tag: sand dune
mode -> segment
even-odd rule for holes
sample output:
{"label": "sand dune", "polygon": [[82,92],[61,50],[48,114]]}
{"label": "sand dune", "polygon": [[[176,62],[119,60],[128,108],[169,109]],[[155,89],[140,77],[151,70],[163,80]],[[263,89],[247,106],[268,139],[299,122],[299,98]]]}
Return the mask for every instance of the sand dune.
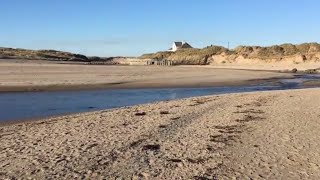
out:
{"label": "sand dune", "polygon": [[308,89],[306,90],[297,90],[236,94],[201,97],[143,105],[106,111],[78,114],[25,123],[4,126],[0,127],[0,179],[13,178],[59,179],[63,178],[68,179],[79,178],[90,179],[111,178],[126,179],[221,179],[320,179],[320,144],[318,139],[320,124],[319,117],[320,97],[320,89]]}

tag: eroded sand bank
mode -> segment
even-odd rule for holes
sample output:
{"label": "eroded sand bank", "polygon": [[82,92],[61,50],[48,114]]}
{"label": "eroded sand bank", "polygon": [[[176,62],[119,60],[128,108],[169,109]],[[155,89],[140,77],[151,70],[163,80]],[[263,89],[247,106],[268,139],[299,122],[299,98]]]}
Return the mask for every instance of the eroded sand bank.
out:
{"label": "eroded sand bank", "polygon": [[93,65],[71,64],[58,64],[57,62],[35,61],[26,61],[0,60],[0,91],[29,91],[52,90],[83,89],[112,88],[152,88],[175,87],[206,87],[215,86],[252,84],[256,80],[284,77],[292,77],[291,74],[273,72],[245,70],[219,69],[209,68],[206,66],[174,66],[170,67],[154,66],[113,66]]}
{"label": "eroded sand bank", "polygon": [[162,102],[112,110],[78,114],[25,123],[4,126],[0,127],[0,179],[5,178],[29,177],[39,179],[71,179],[75,178],[98,179],[105,177],[109,179],[115,178],[134,179],[144,178],[155,179],[215,179],[230,179],[235,176],[244,179],[320,179],[320,130],[319,112],[320,104],[320,89],[300,90],[248,93],[201,97],[172,101]]}

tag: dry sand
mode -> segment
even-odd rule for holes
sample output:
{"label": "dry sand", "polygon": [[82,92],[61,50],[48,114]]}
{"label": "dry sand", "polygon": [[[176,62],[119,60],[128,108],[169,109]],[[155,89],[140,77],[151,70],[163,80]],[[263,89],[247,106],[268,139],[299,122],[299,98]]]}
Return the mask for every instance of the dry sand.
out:
{"label": "dry sand", "polygon": [[251,93],[201,97],[155,103],[105,111],[78,114],[25,123],[4,126],[0,127],[0,179],[11,178],[60,179],[103,179],[171,179],[320,179],[320,173],[320,119],[319,106],[320,89],[308,89],[298,90]]}
{"label": "dry sand", "polygon": [[171,87],[203,87],[229,85],[251,84],[258,79],[266,79],[280,77],[291,77],[292,75],[288,74],[262,71],[222,69],[217,69],[200,66],[192,66],[186,67],[174,66],[170,67],[152,66],[110,66],[92,65],[70,64],[61,64],[43,61],[26,61],[0,60],[0,91],[25,91],[48,90],[82,89],[95,88],[148,88]]}

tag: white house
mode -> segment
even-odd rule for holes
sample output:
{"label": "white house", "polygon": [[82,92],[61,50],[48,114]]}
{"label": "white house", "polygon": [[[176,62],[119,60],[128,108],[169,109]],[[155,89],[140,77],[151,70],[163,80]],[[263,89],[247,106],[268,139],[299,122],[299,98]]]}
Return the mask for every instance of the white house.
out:
{"label": "white house", "polygon": [[170,51],[174,52],[180,49],[189,48],[193,48],[191,45],[186,42],[182,41],[180,42],[173,42],[172,46],[173,47],[168,50],[169,51]]}

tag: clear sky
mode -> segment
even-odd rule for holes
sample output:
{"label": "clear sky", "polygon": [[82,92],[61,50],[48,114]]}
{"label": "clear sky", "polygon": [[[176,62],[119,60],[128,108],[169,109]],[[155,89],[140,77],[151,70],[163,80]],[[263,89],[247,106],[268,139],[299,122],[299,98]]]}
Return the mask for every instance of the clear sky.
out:
{"label": "clear sky", "polygon": [[52,49],[69,51],[87,55],[110,56],[120,55],[129,56],[135,56],[140,54],[168,49],[173,41],[185,40],[195,47],[202,47],[213,44],[226,46],[229,40],[232,48],[241,45],[268,45],[286,43],[320,42],[320,0],[314,0],[0,0],[0,47],[15,47],[33,49]]}

